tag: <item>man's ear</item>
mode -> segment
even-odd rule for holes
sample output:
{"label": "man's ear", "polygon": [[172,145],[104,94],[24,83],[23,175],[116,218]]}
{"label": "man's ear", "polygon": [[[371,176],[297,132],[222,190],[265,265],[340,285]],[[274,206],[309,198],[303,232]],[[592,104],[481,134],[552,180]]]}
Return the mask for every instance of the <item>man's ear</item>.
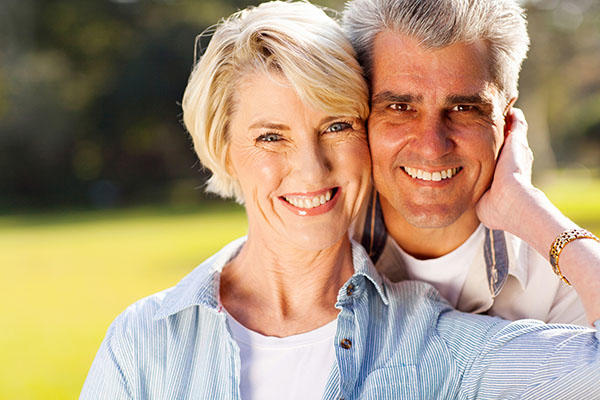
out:
{"label": "man's ear", "polygon": [[512,108],[512,107],[517,100],[517,97],[512,97],[508,102],[503,112],[504,124],[504,138],[506,138],[510,132],[512,128],[513,120],[511,112]]}

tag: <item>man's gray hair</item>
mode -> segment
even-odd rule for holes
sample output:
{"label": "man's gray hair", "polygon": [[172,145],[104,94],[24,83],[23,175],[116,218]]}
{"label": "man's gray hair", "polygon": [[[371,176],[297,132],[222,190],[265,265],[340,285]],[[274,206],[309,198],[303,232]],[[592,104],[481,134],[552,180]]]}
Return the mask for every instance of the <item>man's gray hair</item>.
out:
{"label": "man's gray hair", "polygon": [[495,83],[507,100],[518,95],[518,78],[522,62],[526,56],[529,45],[529,39],[524,11],[515,0],[351,0],[346,4],[343,14],[342,23],[344,31],[351,41],[368,78],[371,76],[373,43],[377,33],[387,30],[400,33],[418,39],[425,48],[441,48],[460,42],[469,42],[481,40],[487,43],[490,69]]}

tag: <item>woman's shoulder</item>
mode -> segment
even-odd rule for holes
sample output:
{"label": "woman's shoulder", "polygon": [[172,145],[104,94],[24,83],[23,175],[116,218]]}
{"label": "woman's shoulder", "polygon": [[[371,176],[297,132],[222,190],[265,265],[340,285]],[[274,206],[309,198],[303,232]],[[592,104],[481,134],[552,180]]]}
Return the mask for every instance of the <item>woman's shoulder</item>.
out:
{"label": "woman's shoulder", "polygon": [[174,286],[148,296],[136,301],[119,314],[112,323],[107,333],[107,338],[112,337],[122,340],[136,339],[137,340],[163,333],[168,324],[178,320],[189,321],[189,316],[195,313],[199,315],[209,310],[216,310],[218,306],[218,282],[220,270],[219,265],[219,258],[227,247],[200,264]]}
{"label": "woman's shoulder", "polygon": [[128,306],[117,318],[120,323],[128,325],[147,325],[154,321],[159,321],[182,312],[193,306],[203,306],[208,309],[217,310],[219,306],[218,302],[219,282],[220,273],[223,267],[238,250],[244,242],[246,238],[241,238],[230,243],[200,264],[174,286],[143,298]]}
{"label": "woman's shoulder", "polygon": [[172,287],[140,299],[130,305],[117,316],[111,324],[107,332],[106,339],[112,340],[125,341],[135,338],[140,338],[140,334],[145,332],[147,333],[156,329],[159,324],[155,318],[156,314],[160,311],[164,303],[165,299],[176,287]]}

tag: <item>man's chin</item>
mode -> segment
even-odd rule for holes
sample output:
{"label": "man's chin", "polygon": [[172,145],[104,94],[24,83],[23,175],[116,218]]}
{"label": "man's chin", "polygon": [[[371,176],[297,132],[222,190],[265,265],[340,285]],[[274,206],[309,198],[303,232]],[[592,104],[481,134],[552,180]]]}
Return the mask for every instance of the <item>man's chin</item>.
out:
{"label": "man's chin", "polygon": [[461,216],[465,213],[455,209],[449,209],[446,207],[442,207],[442,209],[435,209],[423,210],[422,208],[413,212],[407,212],[403,213],[406,221],[411,225],[418,229],[440,229],[445,228],[454,224],[461,219]]}

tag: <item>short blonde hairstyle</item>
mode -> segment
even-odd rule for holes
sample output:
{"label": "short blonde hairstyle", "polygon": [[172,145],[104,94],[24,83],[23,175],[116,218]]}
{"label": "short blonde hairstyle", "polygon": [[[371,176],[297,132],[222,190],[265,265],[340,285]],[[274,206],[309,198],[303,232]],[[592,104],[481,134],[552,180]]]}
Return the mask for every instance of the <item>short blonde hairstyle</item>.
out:
{"label": "short blonde hairstyle", "polygon": [[345,37],[338,23],[326,14],[324,10],[305,1],[293,2],[272,1],[237,12],[217,25],[212,38],[204,54],[194,67],[185,90],[182,103],[184,123],[193,140],[195,150],[202,164],[212,172],[206,190],[227,198],[232,197],[242,204],[243,198],[239,184],[229,173],[227,167],[227,154],[229,147],[229,127],[232,115],[237,107],[243,107],[243,104],[235,104],[235,89],[246,74],[256,72],[268,72],[280,74],[292,85],[302,100],[313,107],[337,115],[353,116],[365,120],[369,113],[368,88],[350,42]]}

